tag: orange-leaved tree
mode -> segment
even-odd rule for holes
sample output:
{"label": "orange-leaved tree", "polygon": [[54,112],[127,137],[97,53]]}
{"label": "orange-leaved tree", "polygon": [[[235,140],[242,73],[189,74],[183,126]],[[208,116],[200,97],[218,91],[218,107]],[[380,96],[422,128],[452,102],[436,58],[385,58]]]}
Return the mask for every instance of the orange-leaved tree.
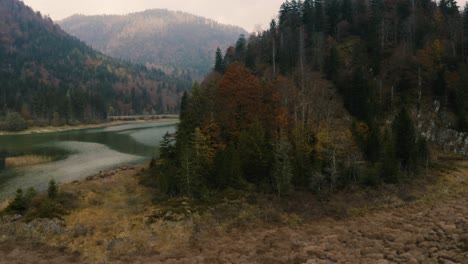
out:
{"label": "orange-leaved tree", "polygon": [[236,63],[232,63],[229,67],[220,82],[216,94],[217,110],[217,118],[224,135],[230,137],[236,137],[252,123],[258,121],[263,121],[267,119],[267,116],[273,113],[267,113],[270,106],[266,102],[264,94],[265,90],[261,82],[246,68],[242,64]]}

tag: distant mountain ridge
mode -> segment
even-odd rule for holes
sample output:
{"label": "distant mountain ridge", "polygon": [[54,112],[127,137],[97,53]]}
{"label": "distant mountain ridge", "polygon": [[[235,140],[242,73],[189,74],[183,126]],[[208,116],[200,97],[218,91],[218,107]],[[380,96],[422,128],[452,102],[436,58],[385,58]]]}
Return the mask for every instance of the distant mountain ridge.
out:
{"label": "distant mountain ridge", "polygon": [[21,112],[24,118],[57,124],[83,122],[92,122],[104,119],[109,114],[136,114],[146,112],[171,113],[178,112],[179,100],[183,92],[191,87],[192,83],[190,79],[175,78],[155,69],[114,59],[95,51],[82,42],[66,33],[49,18],[43,16],[18,0],[1,0],[0,5],[0,124],[4,115],[13,112]]}
{"label": "distant mountain ridge", "polygon": [[188,73],[192,76],[197,76],[201,77],[212,69],[217,47],[226,48],[238,38],[240,34],[248,34],[245,30],[239,27],[221,24],[213,20],[179,11],[170,11],[166,9],[152,9],[141,12],[124,15],[99,15],[93,16],[75,15],[58,22],[65,31],[85,42],[94,48],[110,56],[144,64],[151,65],[168,73],[175,71]]}

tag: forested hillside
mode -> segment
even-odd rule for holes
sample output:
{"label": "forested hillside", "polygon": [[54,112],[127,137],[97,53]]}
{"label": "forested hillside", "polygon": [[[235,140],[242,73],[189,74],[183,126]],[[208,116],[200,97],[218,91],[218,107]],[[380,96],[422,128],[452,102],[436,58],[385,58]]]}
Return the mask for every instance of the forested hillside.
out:
{"label": "forested hillside", "polygon": [[182,76],[202,77],[210,71],[213,66],[214,52],[217,47],[226,48],[237,39],[240,34],[247,34],[246,30],[233,26],[223,25],[211,20],[182,12],[178,12],[161,9],[155,9],[121,16],[116,15],[88,16],[76,15],[59,22],[62,28],[67,32],[90,45],[94,48],[112,57],[121,58],[135,62],[150,65],[162,70],[167,73],[175,73]]}
{"label": "forested hillside", "polygon": [[248,40],[240,38],[235,46],[228,48],[224,56],[218,49],[214,72],[182,99],[181,122],[178,129],[176,143],[172,145],[169,137],[162,143],[161,160],[156,171],[159,189],[164,193],[203,197],[215,190],[229,188],[255,190],[284,196],[295,190],[307,190],[315,192],[332,191],[354,185],[374,185],[405,182],[427,171],[430,161],[430,149],[414,119],[429,113],[435,104],[443,119],[452,120],[451,129],[467,131],[468,68],[466,64],[468,43],[468,7],[461,14],[455,0],[443,0],[437,3],[430,0],[307,0],[285,2],[280,8],[278,21],[272,21],[269,30],[250,36]]}
{"label": "forested hillside", "polygon": [[[191,80],[171,77],[158,70],[113,59],[95,51],[82,42],[64,32],[48,18],[33,10],[17,0],[1,0],[0,6],[0,122],[8,113],[15,112],[21,113],[22,118],[33,120],[40,125],[51,123],[57,125],[66,123],[73,124],[103,120],[109,114],[136,114],[144,112],[175,113],[179,110],[178,102],[183,92],[192,85]],[[8,122],[17,120],[17,116],[9,115]],[[22,124],[20,128],[8,128],[13,130],[23,128]]]}

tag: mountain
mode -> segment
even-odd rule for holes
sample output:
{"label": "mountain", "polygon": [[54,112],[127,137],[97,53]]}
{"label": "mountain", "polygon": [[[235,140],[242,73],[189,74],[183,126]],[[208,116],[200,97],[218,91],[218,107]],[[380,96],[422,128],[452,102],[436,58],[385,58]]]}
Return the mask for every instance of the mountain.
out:
{"label": "mountain", "polygon": [[245,30],[239,27],[223,25],[212,20],[182,12],[178,12],[161,9],[155,9],[126,15],[111,15],[91,16],[75,15],[58,22],[65,31],[90,45],[94,48],[110,56],[144,64],[148,64],[169,73],[176,71],[186,72],[195,77],[204,75],[212,69],[216,47],[226,48],[242,34],[248,34]]}
{"label": "mountain", "polygon": [[53,120],[59,123],[89,122],[104,119],[107,114],[120,114],[141,113],[145,111],[177,112],[179,99],[184,90],[191,87],[191,80],[171,77],[158,70],[114,59],[95,51],[84,43],[66,33],[48,17],[44,17],[18,0],[1,0],[0,6],[0,118],[13,111],[20,112],[23,117],[47,123]]}

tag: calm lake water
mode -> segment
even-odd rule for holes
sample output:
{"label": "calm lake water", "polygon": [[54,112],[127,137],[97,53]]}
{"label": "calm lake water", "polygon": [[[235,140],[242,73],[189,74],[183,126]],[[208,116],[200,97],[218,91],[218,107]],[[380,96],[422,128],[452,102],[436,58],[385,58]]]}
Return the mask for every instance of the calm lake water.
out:
{"label": "calm lake water", "polygon": [[52,156],[55,161],[49,163],[29,166],[25,167],[0,170],[0,201],[13,196],[17,188],[27,189],[32,186],[38,190],[45,190],[49,181],[53,179],[59,182],[66,182],[82,179],[87,176],[95,174],[100,171],[126,164],[137,164],[159,155],[158,149],[159,144],[166,132],[175,133],[177,122],[173,121],[121,125],[103,128],[78,130],[64,132],[26,135],[16,135],[0,136],[0,152],[7,153],[7,156],[25,155],[30,154]]}

